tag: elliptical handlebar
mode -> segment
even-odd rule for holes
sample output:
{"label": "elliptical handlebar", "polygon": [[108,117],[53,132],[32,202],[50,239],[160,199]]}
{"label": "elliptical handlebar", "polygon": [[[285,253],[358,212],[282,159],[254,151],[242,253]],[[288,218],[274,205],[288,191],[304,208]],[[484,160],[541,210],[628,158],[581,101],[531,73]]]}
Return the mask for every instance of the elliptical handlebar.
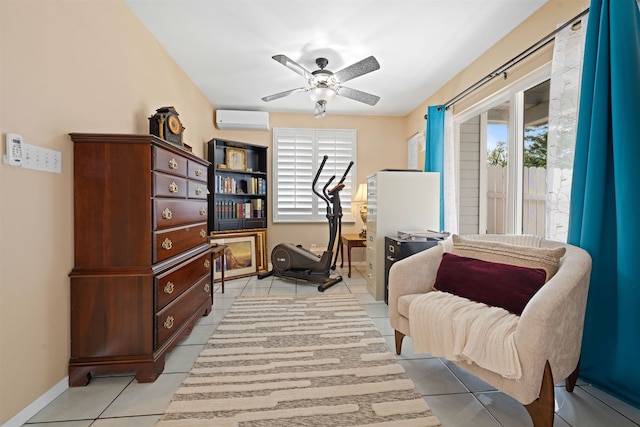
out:
{"label": "elliptical handlebar", "polygon": [[323,188],[322,192],[324,196],[323,200],[325,201],[328,206],[330,201],[329,196],[331,194],[331,190],[329,191],[327,191],[327,189],[331,183],[332,183],[335,178],[335,175],[333,175],[327,182]]}
{"label": "elliptical handlebar", "polygon": [[321,193],[316,188],[317,182],[326,163],[328,159],[328,155],[324,155],[320,166],[314,178],[312,186],[312,191],[327,204],[328,209],[331,201],[330,196],[344,188],[344,182],[350,170],[354,163],[355,162],[351,161],[342,176],[339,182],[331,189],[327,191],[327,189],[331,183],[335,180],[336,176],[334,175],[330,178],[324,186]]}
{"label": "elliptical handlebar", "polygon": [[[325,155],[317,172],[312,185],[312,190],[314,193],[328,204],[329,204],[328,198],[323,194],[319,193],[316,189],[317,182],[324,167],[328,159],[328,155]],[[331,182],[332,180],[328,181]]]}
{"label": "elliptical handlebar", "polygon": [[337,192],[338,192],[344,188],[345,186],[344,182],[350,170],[354,163],[355,162],[351,161],[350,162],[341,179],[332,189],[328,191],[327,195],[332,195]]}
{"label": "elliptical handlebar", "polygon": [[344,182],[350,170],[354,163],[355,162],[351,161],[350,162],[341,179],[338,184],[340,184]]}

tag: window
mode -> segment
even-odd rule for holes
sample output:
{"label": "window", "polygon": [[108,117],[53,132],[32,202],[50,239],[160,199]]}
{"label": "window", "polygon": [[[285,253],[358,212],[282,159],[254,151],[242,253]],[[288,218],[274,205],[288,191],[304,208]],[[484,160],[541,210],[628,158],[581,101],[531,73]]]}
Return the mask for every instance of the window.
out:
{"label": "window", "polygon": [[[338,183],[351,161],[355,160],[356,146],[356,130],[306,129],[274,128],[273,135],[274,148],[273,163],[273,222],[326,222],[326,204],[312,192],[312,182],[325,154],[328,158],[316,187],[319,192],[334,174],[335,180],[329,185],[328,190]],[[343,222],[352,221],[351,208],[351,200],[354,186],[355,164],[344,181],[345,187],[340,193],[341,204],[343,212]]]}
{"label": "window", "polygon": [[456,117],[460,158],[459,234],[492,233],[502,234],[506,233],[529,234],[545,237],[546,215],[545,197],[547,192],[546,155],[549,112],[549,83],[550,67],[543,67]]}

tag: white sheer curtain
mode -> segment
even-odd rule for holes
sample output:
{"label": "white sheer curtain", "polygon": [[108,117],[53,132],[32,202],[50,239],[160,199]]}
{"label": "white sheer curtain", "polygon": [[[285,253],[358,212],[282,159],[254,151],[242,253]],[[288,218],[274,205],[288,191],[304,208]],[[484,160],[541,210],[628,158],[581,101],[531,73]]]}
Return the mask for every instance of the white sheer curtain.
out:
{"label": "white sheer curtain", "polygon": [[549,122],[547,148],[547,167],[546,226],[546,239],[566,242],[567,239],[574,151],[576,136],[580,86],[586,29],[588,14],[581,18],[581,25],[568,26],[556,34],[555,38],[550,89]]}
{"label": "white sheer curtain", "polygon": [[444,171],[443,175],[444,195],[444,214],[445,218],[444,223],[445,230],[451,233],[458,233],[457,185],[455,161],[456,153],[454,138],[453,115],[452,108],[445,110],[444,125]]}

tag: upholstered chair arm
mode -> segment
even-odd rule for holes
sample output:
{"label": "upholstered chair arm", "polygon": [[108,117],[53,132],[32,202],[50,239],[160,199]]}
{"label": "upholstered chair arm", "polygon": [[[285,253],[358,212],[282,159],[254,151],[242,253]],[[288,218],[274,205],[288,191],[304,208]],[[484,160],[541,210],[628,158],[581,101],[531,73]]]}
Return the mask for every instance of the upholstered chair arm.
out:
{"label": "upholstered chair arm", "polygon": [[591,257],[587,252],[578,247],[567,245],[567,252],[560,262],[560,269],[531,299],[522,313],[516,331],[515,339],[524,375],[519,386],[528,385],[516,392],[514,398],[527,405],[537,397],[545,364],[548,359],[555,383],[561,381],[574,371],[579,360],[591,268]]}
{"label": "upholstered chair arm", "polygon": [[398,317],[398,299],[404,295],[426,293],[432,291],[439,265],[442,259],[443,249],[439,243],[438,245],[410,256],[394,263],[389,272],[389,316],[392,327],[397,328],[396,320]]}

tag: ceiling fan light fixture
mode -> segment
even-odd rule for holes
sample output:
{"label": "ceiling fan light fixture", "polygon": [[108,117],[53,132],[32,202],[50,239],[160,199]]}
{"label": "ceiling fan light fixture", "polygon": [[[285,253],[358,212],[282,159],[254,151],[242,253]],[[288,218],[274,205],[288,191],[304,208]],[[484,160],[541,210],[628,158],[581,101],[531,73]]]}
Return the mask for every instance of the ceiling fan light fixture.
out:
{"label": "ceiling fan light fixture", "polygon": [[319,85],[309,91],[310,98],[315,102],[323,101],[327,102],[334,98],[335,94],[336,94],[334,90],[328,87],[322,86],[324,85]]}

